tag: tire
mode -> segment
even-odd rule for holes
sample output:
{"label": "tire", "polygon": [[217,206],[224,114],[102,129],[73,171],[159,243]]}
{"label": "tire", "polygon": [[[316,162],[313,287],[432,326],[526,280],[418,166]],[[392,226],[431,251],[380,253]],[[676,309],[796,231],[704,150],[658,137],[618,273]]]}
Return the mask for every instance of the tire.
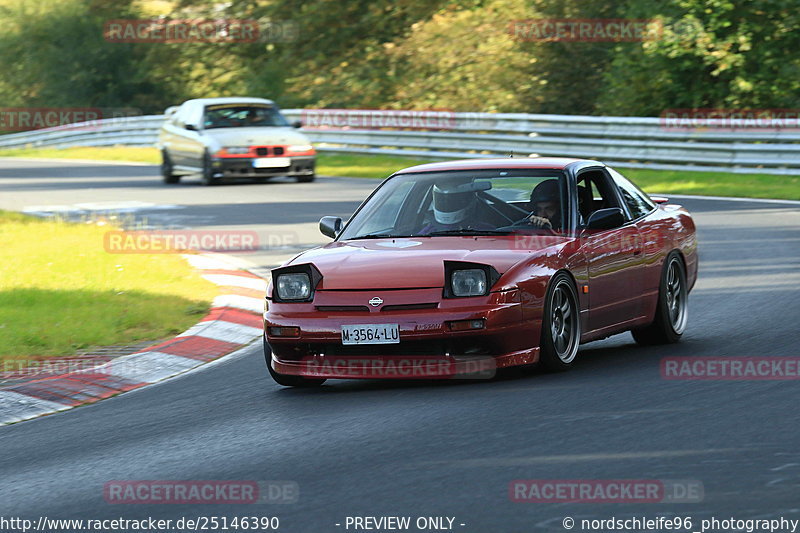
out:
{"label": "tire", "polygon": [[565,371],[572,367],[578,351],[581,331],[580,324],[580,314],[577,291],[571,277],[566,272],[559,272],[553,277],[546,293],[540,340],[540,362],[542,367],[549,371]]}
{"label": "tire", "polygon": [[213,171],[211,159],[210,155],[206,152],[203,158],[203,168],[201,177],[201,181],[204,186],[210,186],[218,184],[220,180],[213,178]]}
{"label": "tire", "polygon": [[164,183],[169,184],[174,184],[180,182],[180,176],[174,174],[174,170],[173,165],[167,151],[162,149],[161,154],[162,158],[161,169],[162,178]]}
{"label": "tire", "polygon": [[263,339],[264,354],[267,367],[270,375],[274,381],[283,386],[292,387],[305,387],[307,388],[321,386],[327,379],[319,379],[307,378],[300,376],[294,376],[277,373],[271,366],[271,357],[272,353],[270,348],[265,339]]}
{"label": "tire", "polygon": [[312,175],[296,176],[296,181],[299,183],[306,183],[313,182],[315,179],[315,174],[310,174]]}
{"label": "tire", "polygon": [[685,329],[688,319],[688,290],[685,267],[681,257],[677,252],[673,251],[666,258],[662,272],[659,290],[657,306],[654,320],[650,325],[632,330],[632,335],[636,342],[642,345],[651,345],[675,343],[679,341]]}

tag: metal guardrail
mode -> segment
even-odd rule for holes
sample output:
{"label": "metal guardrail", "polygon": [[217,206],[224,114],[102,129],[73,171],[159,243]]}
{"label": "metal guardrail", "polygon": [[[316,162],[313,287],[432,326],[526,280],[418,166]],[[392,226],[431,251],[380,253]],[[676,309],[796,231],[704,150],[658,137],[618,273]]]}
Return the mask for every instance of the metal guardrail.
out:
{"label": "metal guardrail", "polygon": [[[446,130],[303,128],[305,132],[321,152],[405,155],[427,158],[468,158],[540,155],[597,159],[619,167],[799,175],[800,171],[800,132],[778,128],[768,131],[725,131],[713,127],[700,130],[669,130],[660,118],[478,113],[454,113]],[[153,146],[164,115],[125,117],[0,136],[0,149],[36,147],[107,146],[116,145]],[[307,111],[293,109],[282,111],[291,120],[301,120]],[[380,112],[351,110],[348,115],[374,115]]]}

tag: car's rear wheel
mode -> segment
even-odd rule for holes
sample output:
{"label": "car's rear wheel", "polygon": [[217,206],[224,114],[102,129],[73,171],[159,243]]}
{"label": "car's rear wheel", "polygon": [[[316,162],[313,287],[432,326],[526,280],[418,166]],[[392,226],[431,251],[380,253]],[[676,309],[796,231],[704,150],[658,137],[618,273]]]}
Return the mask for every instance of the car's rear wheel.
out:
{"label": "car's rear wheel", "polygon": [[569,369],[575,360],[580,342],[580,321],[577,291],[571,277],[563,271],[554,276],[546,293],[540,344],[540,362],[545,369],[552,371],[563,371]]}
{"label": "car's rear wheel", "polygon": [[657,305],[654,321],[648,326],[632,330],[632,334],[637,343],[644,345],[666,344],[678,342],[683,334],[688,321],[688,288],[684,263],[678,253],[674,251],[667,256],[662,272]]}
{"label": "car's rear wheel", "polygon": [[311,175],[307,175],[297,176],[296,179],[298,183],[304,183],[313,182],[315,179],[315,174],[309,174]]}
{"label": "car's rear wheel", "polygon": [[203,158],[203,164],[201,177],[201,181],[203,185],[208,186],[215,185],[219,183],[218,179],[214,178],[214,172],[211,158],[210,154],[206,152]]}
{"label": "car's rear wheel", "polygon": [[175,174],[174,173],[174,167],[169,156],[168,152],[166,150],[162,150],[161,153],[162,160],[161,167],[161,172],[164,183],[169,184],[174,184],[180,182],[180,176]]}
{"label": "car's rear wheel", "polygon": [[300,376],[295,376],[280,374],[273,369],[271,363],[271,357],[272,353],[270,347],[266,341],[266,339],[263,339],[263,344],[265,360],[269,372],[274,381],[283,386],[296,387],[314,387],[322,385],[327,379],[319,379],[307,378]]}

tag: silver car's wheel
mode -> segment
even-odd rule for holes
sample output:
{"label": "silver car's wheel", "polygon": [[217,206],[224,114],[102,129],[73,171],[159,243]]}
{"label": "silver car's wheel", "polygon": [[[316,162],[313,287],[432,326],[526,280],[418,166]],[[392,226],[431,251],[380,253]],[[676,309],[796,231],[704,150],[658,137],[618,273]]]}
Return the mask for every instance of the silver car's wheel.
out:
{"label": "silver car's wheel", "polygon": [[206,186],[216,185],[220,181],[214,177],[214,170],[212,164],[211,156],[206,152],[203,158],[203,168],[201,176],[201,183]]}

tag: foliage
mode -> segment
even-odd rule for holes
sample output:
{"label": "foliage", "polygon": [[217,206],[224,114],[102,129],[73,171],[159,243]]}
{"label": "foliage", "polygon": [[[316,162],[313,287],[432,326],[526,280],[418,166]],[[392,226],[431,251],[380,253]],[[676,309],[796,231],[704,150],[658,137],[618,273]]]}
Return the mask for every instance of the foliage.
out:
{"label": "foliage", "polygon": [[[275,98],[283,107],[445,108],[463,111],[529,112],[583,114],[658,115],[666,109],[697,107],[754,108],[796,108],[800,99],[800,13],[794,0],[620,0],[234,0],[216,5],[202,0],[123,0],[109,4],[96,0],[0,1],[0,17],[5,31],[0,36],[0,98],[4,106],[83,107],[136,107],[149,114],[191,97],[248,94]],[[251,19],[297,30],[276,39],[268,32],[255,42],[129,43],[106,42],[102,25],[110,19],[141,18],[156,15],[185,19],[214,18]],[[578,19],[617,18],[658,20],[664,29],[660,38],[642,42],[525,42],[508,33],[511,21],[544,18]]]}

